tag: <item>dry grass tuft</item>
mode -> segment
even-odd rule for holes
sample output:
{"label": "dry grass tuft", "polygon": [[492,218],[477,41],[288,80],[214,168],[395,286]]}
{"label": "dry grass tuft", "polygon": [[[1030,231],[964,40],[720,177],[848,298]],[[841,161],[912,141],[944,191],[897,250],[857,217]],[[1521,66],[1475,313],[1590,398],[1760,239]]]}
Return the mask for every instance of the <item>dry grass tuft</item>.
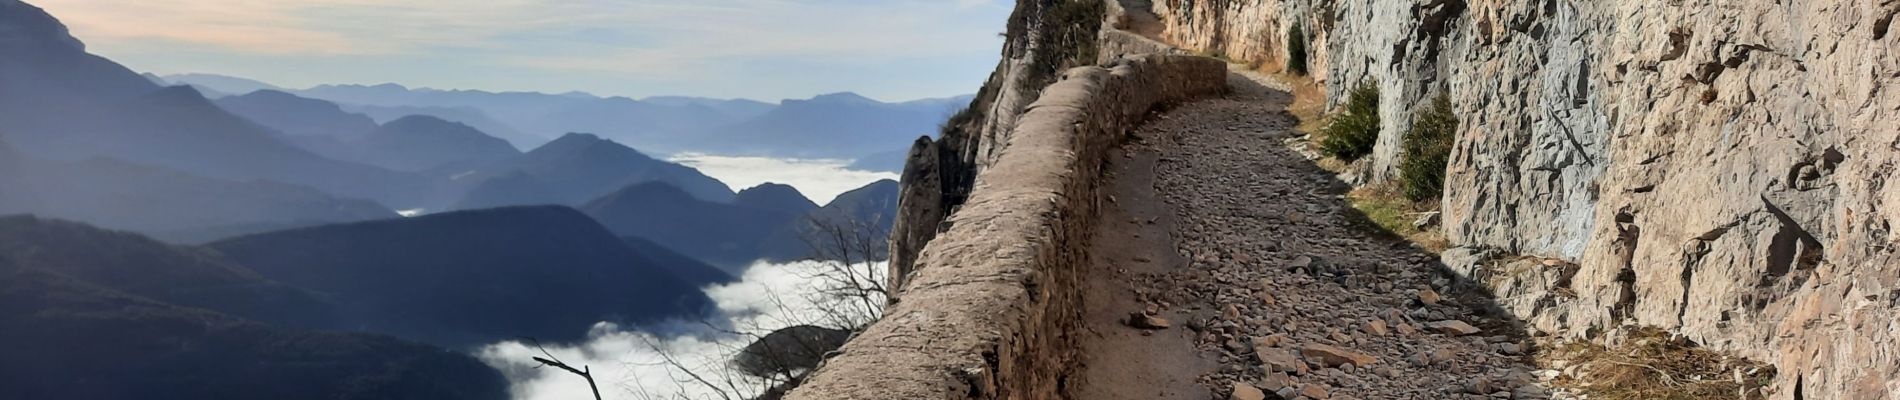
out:
{"label": "dry grass tuft", "polygon": [[1548,346],[1537,356],[1539,364],[1567,372],[1553,382],[1556,386],[1587,394],[1593,399],[1616,400],[1656,399],[1660,400],[1727,399],[1767,399],[1766,388],[1777,374],[1772,366],[1704,349],[1685,339],[1674,337],[1661,329],[1646,327],[1634,331],[1619,346],[1612,348],[1586,342],[1571,342]]}
{"label": "dry grass tuft", "polygon": [[1414,223],[1423,217],[1438,212],[1437,202],[1414,202],[1406,199],[1397,185],[1390,183],[1358,188],[1349,193],[1347,197],[1353,207],[1365,215],[1368,220],[1382,229],[1404,238],[1432,252],[1442,252],[1449,247],[1449,242],[1436,226],[1428,226],[1426,230],[1418,228]]}

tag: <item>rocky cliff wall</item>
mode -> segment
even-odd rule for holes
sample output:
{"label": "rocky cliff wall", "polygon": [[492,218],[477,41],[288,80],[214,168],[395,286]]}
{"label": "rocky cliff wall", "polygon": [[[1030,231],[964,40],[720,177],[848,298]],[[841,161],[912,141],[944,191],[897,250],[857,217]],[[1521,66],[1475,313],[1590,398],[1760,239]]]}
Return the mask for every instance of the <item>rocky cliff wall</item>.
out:
{"label": "rocky cliff wall", "polygon": [[978,176],[967,201],[943,224],[949,226],[917,254],[914,271],[883,318],[855,338],[787,398],[794,399],[996,399],[1062,398],[1060,383],[1075,361],[1074,333],[1080,318],[1078,271],[1085,263],[1105,155],[1155,106],[1222,92],[1226,84],[1226,64],[1210,58],[1172,55],[1135,55],[1098,67],[1073,68],[1025,109],[996,156]]}
{"label": "rocky cliff wall", "polygon": [[[1777,398],[1900,398],[1900,252],[1892,225],[1900,213],[1900,190],[1884,186],[1900,159],[1900,34],[1893,31],[1900,2],[1885,0],[1792,2],[1704,0],[1655,1],[1355,0],[1157,0],[1151,8],[1166,25],[1163,37],[1175,45],[1273,64],[1285,59],[1280,36],[1256,33],[1302,22],[1314,25],[1315,75],[1336,101],[1359,81],[1380,84],[1384,128],[1374,155],[1357,166],[1361,184],[1389,179],[1414,109],[1439,92],[1448,94],[1462,123],[1447,175],[1443,222],[1446,235],[1458,248],[1447,254],[1447,263],[1490,284],[1502,302],[1539,331],[1613,341],[1620,326],[1662,326],[1706,345],[1777,365]],[[1503,255],[1528,255],[1562,262],[1515,263]]]}
{"label": "rocky cliff wall", "polygon": [[896,288],[909,276],[921,248],[942,230],[941,223],[968,199],[976,175],[993,164],[1009,141],[1010,132],[1025,111],[1062,72],[1072,67],[1095,64],[1098,60],[1097,36],[1103,22],[1119,18],[1107,14],[1105,2],[1094,0],[1018,0],[1005,29],[1000,62],[969,106],[946,122],[940,136],[920,138],[911,149],[901,181],[900,212],[895,219],[891,243],[890,275]]}

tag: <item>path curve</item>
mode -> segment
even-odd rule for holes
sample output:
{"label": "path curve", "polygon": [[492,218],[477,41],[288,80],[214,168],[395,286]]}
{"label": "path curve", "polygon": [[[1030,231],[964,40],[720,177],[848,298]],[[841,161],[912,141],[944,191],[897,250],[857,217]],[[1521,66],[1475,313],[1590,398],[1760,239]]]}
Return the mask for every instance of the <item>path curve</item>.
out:
{"label": "path curve", "polygon": [[[1531,345],[1514,323],[1477,311],[1491,308],[1490,299],[1475,293],[1447,295],[1426,305],[1424,291],[1451,286],[1451,278],[1439,270],[1435,255],[1371,228],[1343,198],[1349,187],[1286,145],[1297,122],[1285,110],[1292,97],[1269,87],[1267,78],[1245,71],[1230,73],[1230,95],[1186,104],[1154,116],[1134,133],[1134,139],[1109,161],[1109,188],[1094,241],[1092,270],[1086,274],[1082,368],[1070,392],[1082,399],[1226,399],[1241,384],[1237,398],[1251,398],[1249,388],[1261,389],[1263,397],[1357,399],[1420,398],[1545,398],[1526,357]],[[1172,323],[1165,330],[1131,327],[1132,313],[1151,314]]]}

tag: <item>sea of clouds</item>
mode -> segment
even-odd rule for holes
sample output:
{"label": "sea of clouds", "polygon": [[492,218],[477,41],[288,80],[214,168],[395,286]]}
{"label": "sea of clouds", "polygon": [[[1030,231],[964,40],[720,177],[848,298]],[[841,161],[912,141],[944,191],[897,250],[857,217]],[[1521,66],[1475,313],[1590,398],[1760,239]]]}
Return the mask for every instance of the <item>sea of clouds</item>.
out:
{"label": "sea of clouds", "polygon": [[883,179],[896,180],[900,177],[896,173],[854,170],[847,168],[851,161],[839,159],[801,159],[710,155],[697,153],[681,153],[670,157],[669,161],[689,166],[725,183],[736,191],[770,182],[793,186],[815,203],[822,205],[828,203],[838,195]]}
{"label": "sea of clouds", "polygon": [[[759,263],[752,265],[738,282],[704,288],[704,292],[715,301],[719,312],[709,321],[677,321],[653,326],[626,327],[603,323],[593,326],[586,343],[544,346],[514,340],[480,348],[476,356],[504,373],[513,384],[515,400],[575,400],[593,397],[583,378],[558,369],[542,367],[531,357],[552,357],[578,368],[585,367],[593,371],[604,399],[623,400],[674,399],[724,399],[718,392],[706,386],[696,375],[741,398],[750,398],[763,388],[762,383],[726,371],[727,360],[756,337],[787,326],[819,323],[837,316],[836,311],[853,308],[839,304],[841,300],[818,293],[828,285],[817,278],[834,267],[824,263],[807,261],[782,264]],[[884,271],[882,262],[858,267],[868,271]]]}

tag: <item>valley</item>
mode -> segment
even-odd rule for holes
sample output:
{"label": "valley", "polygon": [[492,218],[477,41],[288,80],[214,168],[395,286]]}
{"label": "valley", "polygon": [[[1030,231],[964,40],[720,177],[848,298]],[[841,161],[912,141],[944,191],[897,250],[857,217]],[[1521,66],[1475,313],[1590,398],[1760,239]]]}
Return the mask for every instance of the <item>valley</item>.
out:
{"label": "valley", "polygon": [[[133,70],[89,51],[57,18],[30,4],[7,0],[0,2],[0,293],[0,335],[9,341],[0,375],[0,398],[437,398],[508,399],[539,374],[502,368],[531,359],[486,356],[509,346],[570,349],[601,340],[601,327],[658,341],[702,341],[744,347],[751,336],[836,321],[773,322],[768,315],[813,318],[812,304],[796,310],[720,297],[720,290],[807,296],[836,288],[812,283],[837,263],[871,266],[885,251],[829,255],[814,238],[847,226],[866,238],[885,234],[896,210],[898,164],[846,168],[856,158],[904,150],[966,101],[968,97],[885,103],[847,92],[776,103],[662,95],[636,101],[625,97],[344,85],[294,89],[242,78],[200,73],[162,76]],[[678,160],[713,166],[763,162],[803,168],[778,174],[725,166],[716,178]]]}

